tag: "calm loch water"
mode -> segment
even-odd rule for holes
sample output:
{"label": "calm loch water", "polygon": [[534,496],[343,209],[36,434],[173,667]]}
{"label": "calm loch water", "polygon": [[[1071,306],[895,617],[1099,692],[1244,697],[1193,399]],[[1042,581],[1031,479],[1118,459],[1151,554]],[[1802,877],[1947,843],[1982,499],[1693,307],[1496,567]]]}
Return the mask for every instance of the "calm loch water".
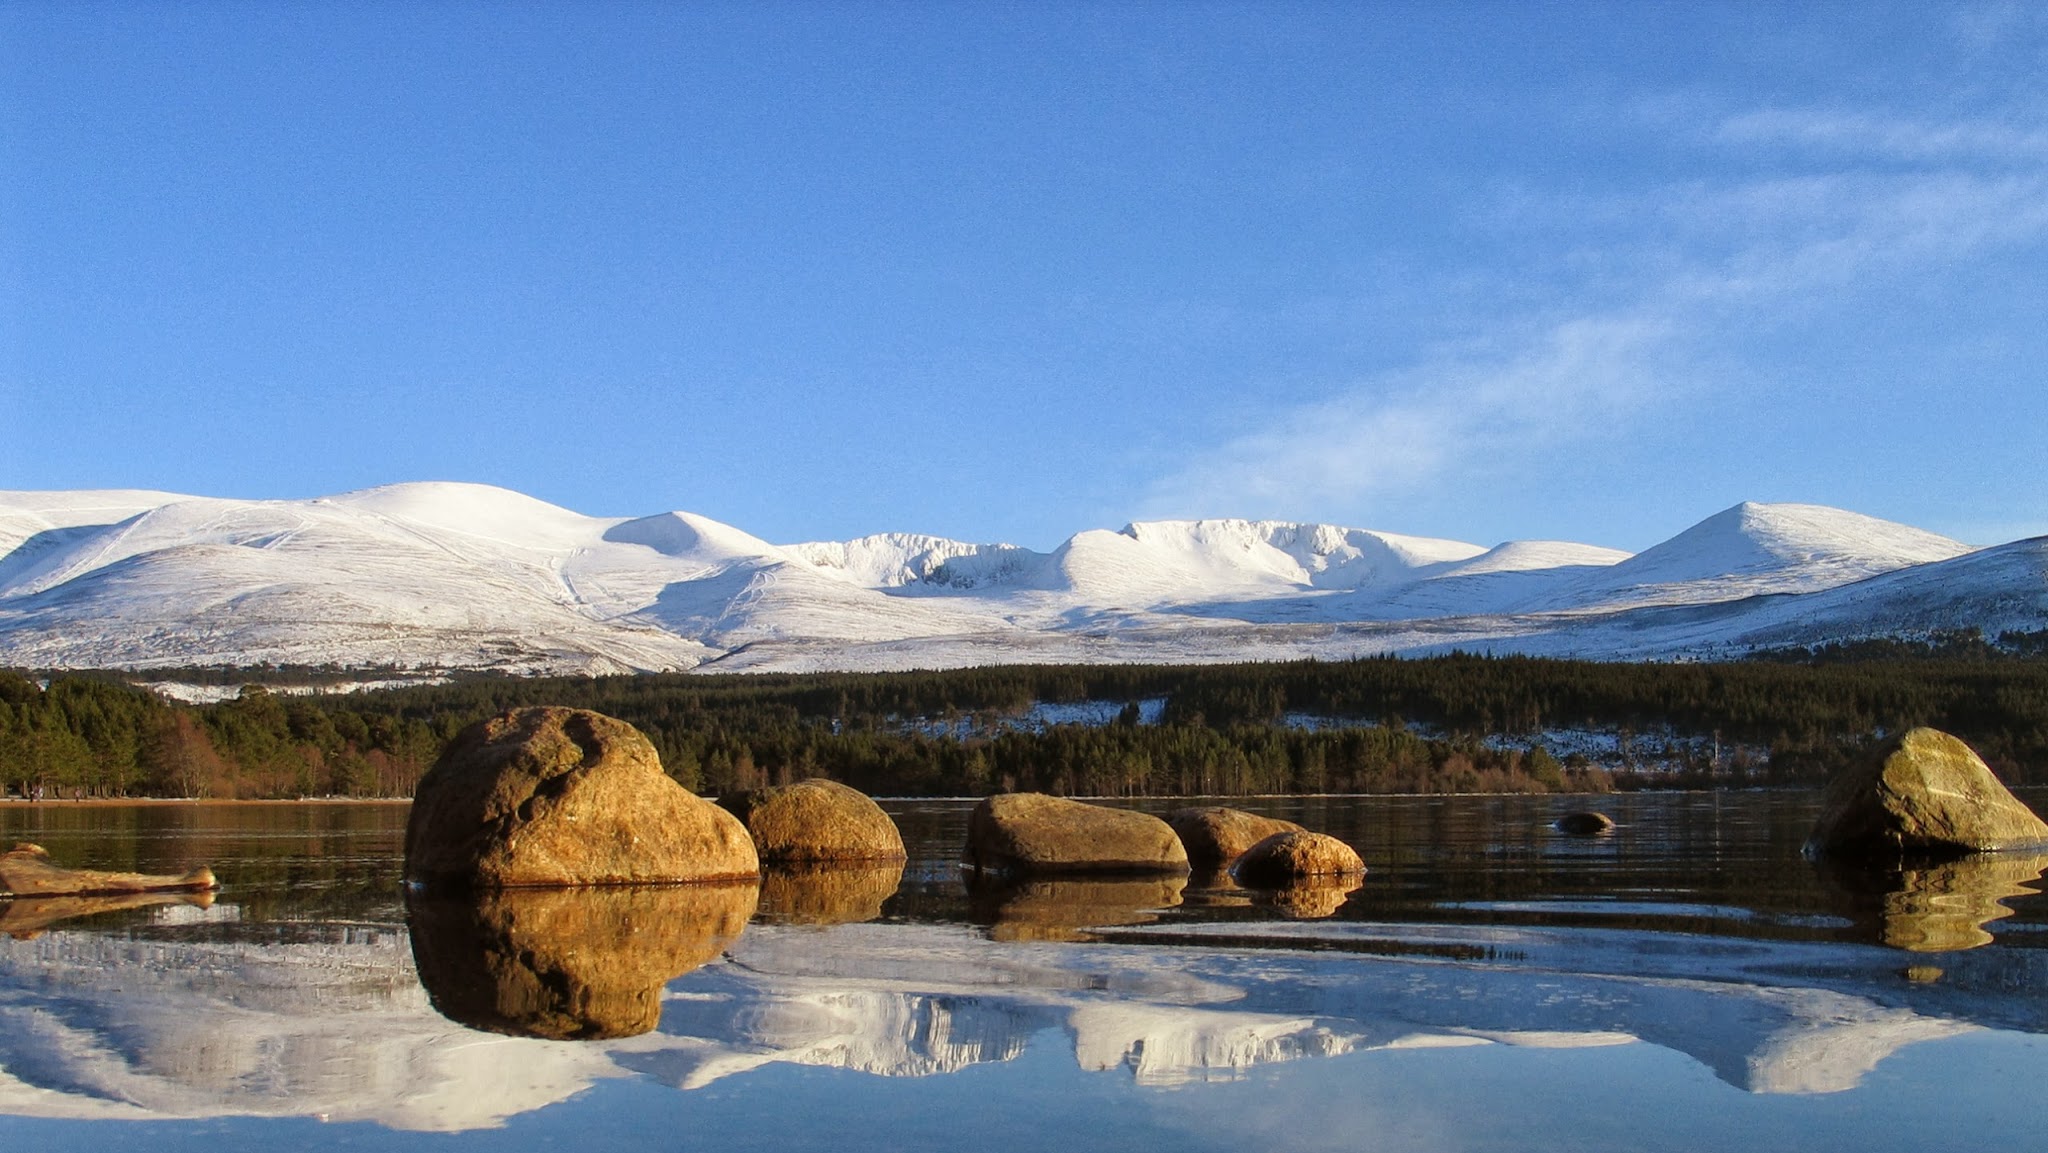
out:
{"label": "calm loch water", "polygon": [[65,864],[170,872],[209,863],[225,883],[214,901],[98,910],[0,902],[0,1149],[966,1149],[1815,1149],[2048,1148],[2048,907],[2040,857],[2005,857],[1888,873],[1819,868],[1798,857],[1815,799],[1802,793],[1599,797],[1620,827],[1601,839],[1561,837],[1548,823],[1580,802],[1550,798],[1282,798],[1235,802],[1345,837],[1371,869],[1358,889],[1254,894],[1212,878],[966,887],[956,866],[968,802],[889,801],[913,854],[906,868],[770,875],[759,887],[523,895],[463,904],[408,900],[399,883],[403,805],[0,806],[0,842],[35,840]]}

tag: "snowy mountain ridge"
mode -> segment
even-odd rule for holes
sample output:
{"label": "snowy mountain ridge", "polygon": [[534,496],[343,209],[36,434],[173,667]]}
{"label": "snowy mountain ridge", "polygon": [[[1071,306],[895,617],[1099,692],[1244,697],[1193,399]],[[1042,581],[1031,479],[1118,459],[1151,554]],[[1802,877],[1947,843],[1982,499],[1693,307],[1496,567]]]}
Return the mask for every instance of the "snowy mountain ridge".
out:
{"label": "snowy mountain ridge", "polygon": [[1033,661],[1215,661],[1473,650],[1627,659],[1737,655],[1751,647],[1977,627],[1989,632],[2048,628],[2048,537],[1981,550],[1921,530],[1825,506],[1745,503],[1711,516],[1640,555],[1556,540],[1480,545],[1326,524],[1224,519],[1146,522],[1078,533],[1050,552],[907,533],[779,546],[699,514],[678,511],[633,518],[593,518],[499,487],[442,482],[394,485],[309,500],[233,500],[141,491],[0,492],[0,665],[41,668],[277,663],[368,668],[604,673],[643,670],[883,669]]}

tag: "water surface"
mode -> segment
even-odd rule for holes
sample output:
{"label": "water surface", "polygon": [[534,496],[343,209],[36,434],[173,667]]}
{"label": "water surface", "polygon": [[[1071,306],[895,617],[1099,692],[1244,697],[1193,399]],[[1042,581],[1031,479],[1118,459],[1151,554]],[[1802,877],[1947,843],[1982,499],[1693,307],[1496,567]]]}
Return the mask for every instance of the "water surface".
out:
{"label": "water surface", "polygon": [[[889,801],[912,849],[906,868],[770,875],[759,888],[526,897],[479,903],[407,902],[399,884],[403,805],[0,806],[0,841],[35,840],[66,864],[172,873],[209,863],[226,886],[211,905],[177,902],[44,921],[15,901],[0,941],[0,1148],[472,1147],[1007,1149],[1185,1148],[1576,1149],[2048,1148],[2048,914],[2038,857],[2009,857],[1881,872],[1817,868],[1797,856],[1815,804],[1809,793],[1737,793],[1578,798],[1280,798],[1237,803],[1345,837],[1371,869],[1357,890],[1256,894],[1211,878],[967,887],[956,866],[967,802]],[[1589,803],[1620,822],[1607,838],[1562,837],[1548,822]]]}

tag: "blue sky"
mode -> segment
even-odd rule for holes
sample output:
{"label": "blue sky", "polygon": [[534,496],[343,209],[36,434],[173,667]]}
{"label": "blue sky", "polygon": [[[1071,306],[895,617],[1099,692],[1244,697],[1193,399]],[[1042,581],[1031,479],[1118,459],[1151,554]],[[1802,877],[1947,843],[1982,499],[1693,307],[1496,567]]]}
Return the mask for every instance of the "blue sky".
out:
{"label": "blue sky", "polygon": [[1987,543],[2048,530],[2048,7],[2030,4],[1156,4],[38,4],[0,5],[0,488],[144,487],[228,497],[302,497],[421,478],[497,483],[594,515],[693,510],[781,542],[908,530],[1048,547],[1076,530],[1156,517],[1243,516],[1314,520],[1476,541],[1549,536],[1639,549],[1743,498],[1829,503]]}

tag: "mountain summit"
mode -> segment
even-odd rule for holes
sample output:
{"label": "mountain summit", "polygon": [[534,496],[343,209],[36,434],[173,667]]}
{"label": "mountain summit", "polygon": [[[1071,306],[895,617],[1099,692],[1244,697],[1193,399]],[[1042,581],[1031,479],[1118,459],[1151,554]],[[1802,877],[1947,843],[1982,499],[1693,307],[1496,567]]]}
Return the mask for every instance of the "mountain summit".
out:
{"label": "mountain summit", "polygon": [[672,669],[879,669],[1031,661],[1215,661],[1466,650],[1663,658],[1737,654],[1751,647],[1976,626],[1987,630],[2048,628],[2041,541],[1981,551],[1917,529],[1819,505],[1741,503],[1638,555],[1567,542],[1519,541],[1493,547],[1324,524],[1233,520],[1158,521],[1078,533],[1051,552],[903,533],[779,546],[698,514],[670,511],[637,518],[591,518],[500,487],[417,482],[300,501],[240,501],[135,491],[0,493],[0,663],[33,668],[290,664],[431,671],[602,672]]}

